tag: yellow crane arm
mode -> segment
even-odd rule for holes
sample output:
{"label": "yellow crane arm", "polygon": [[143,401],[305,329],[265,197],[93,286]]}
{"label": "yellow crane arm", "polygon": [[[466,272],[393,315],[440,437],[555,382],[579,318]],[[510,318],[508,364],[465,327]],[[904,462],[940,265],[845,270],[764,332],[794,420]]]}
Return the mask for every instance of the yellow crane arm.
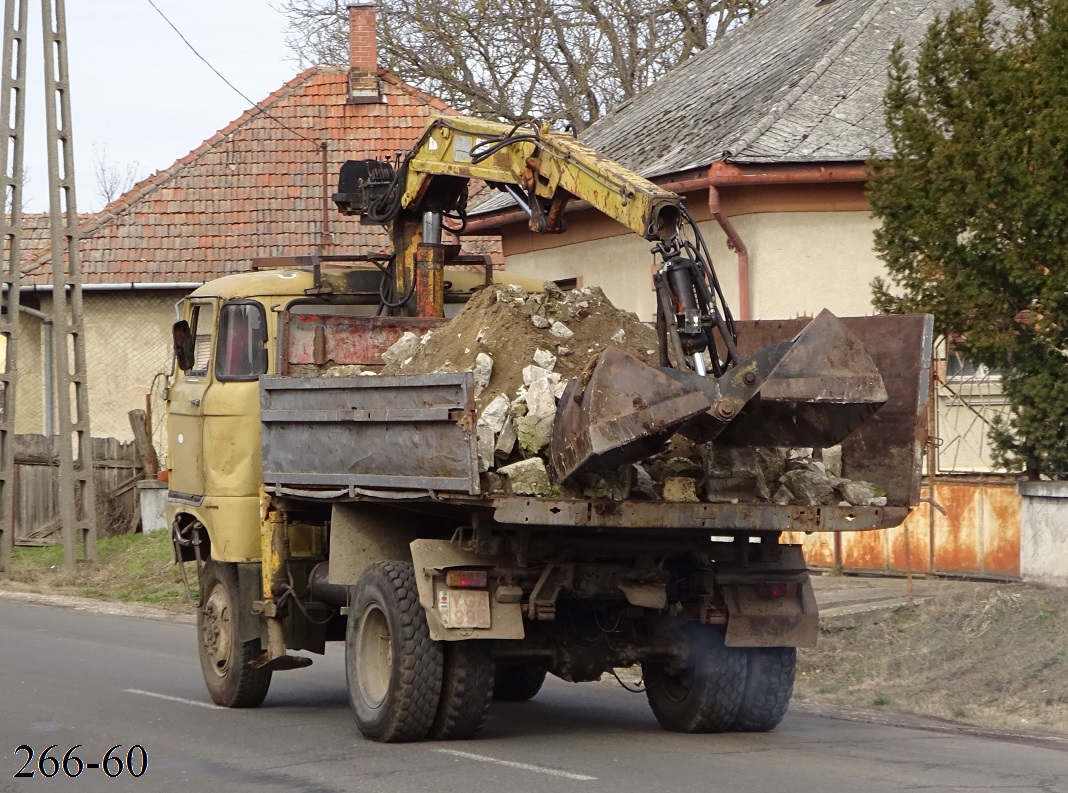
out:
{"label": "yellow crane arm", "polygon": [[477,179],[514,189],[508,190],[531,216],[531,229],[542,233],[562,231],[561,215],[568,200],[578,198],[650,241],[674,237],[680,220],[681,196],[661,188],[567,134],[550,130],[547,125],[511,125],[468,117],[440,116],[431,119],[420,141],[410,154],[400,204],[404,209],[419,211],[430,195],[429,187],[436,177],[449,176],[467,180]]}

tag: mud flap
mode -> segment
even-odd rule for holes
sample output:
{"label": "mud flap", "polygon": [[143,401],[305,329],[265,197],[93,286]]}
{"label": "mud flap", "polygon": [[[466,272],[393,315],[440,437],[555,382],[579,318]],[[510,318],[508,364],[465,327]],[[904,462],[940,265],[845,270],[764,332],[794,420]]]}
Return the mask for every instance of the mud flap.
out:
{"label": "mud flap", "polygon": [[419,539],[410,544],[420,603],[426,613],[430,636],[434,641],[454,641],[470,639],[523,639],[525,635],[521,605],[521,593],[518,588],[504,587],[491,580],[489,590],[489,628],[472,628],[446,627],[439,605],[439,598],[446,591],[444,573],[449,569],[486,569],[491,571],[502,566],[502,559],[463,550],[454,542],[438,540]]}
{"label": "mud flap", "polygon": [[[810,578],[807,572],[786,584],[788,595],[780,597],[769,597],[762,591],[765,581],[737,582],[721,585],[721,591],[728,613],[725,644],[732,647],[789,647],[812,648],[816,646],[819,627],[818,608]],[[775,577],[776,582],[785,581],[784,577]]]}

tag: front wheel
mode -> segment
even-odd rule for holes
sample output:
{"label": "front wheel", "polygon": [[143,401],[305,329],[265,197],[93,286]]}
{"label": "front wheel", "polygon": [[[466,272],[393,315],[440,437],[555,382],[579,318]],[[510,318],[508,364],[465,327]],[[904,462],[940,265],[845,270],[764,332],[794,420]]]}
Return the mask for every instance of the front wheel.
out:
{"label": "front wheel", "polygon": [[434,724],[442,688],[443,660],[440,644],[430,639],[425,613],[419,602],[413,565],[409,562],[392,561],[376,563],[365,570],[354,588],[346,632],[346,675],[351,706],[358,728],[365,737],[382,742],[416,741],[425,738]]}
{"label": "front wheel", "polygon": [[263,653],[259,638],[242,642],[238,633],[237,616],[240,603],[236,565],[209,560],[204,564],[199,579],[202,602],[197,615],[200,661],[205,682],[212,700],[219,705],[233,708],[256,707],[262,703],[268,692],[272,675],[270,671],[251,667],[250,662]]}
{"label": "front wheel", "polygon": [[642,666],[649,704],[661,726],[672,731],[691,733],[721,732],[730,728],[740,711],[747,672],[747,657],[744,649],[727,647],[724,642],[725,632],[722,626],[709,626],[689,621],[677,625],[675,640],[680,647],[680,658],[671,662],[645,661]]}

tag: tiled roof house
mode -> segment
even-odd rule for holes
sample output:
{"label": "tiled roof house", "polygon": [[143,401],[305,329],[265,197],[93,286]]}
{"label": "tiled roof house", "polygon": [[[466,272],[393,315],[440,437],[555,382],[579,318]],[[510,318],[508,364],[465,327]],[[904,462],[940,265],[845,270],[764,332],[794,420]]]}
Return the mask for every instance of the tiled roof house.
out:
{"label": "tiled roof house", "polygon": [[[375,5],[354,5],[350,7],[351,68],[313,68],[303,72],[171,166],[149,177],[82,223],[81,263],[83,271],[91,427],[93,434],[130,438],[127,411],[142,406],[155,374],[170,366],[170,332],[175,302],[195,286],[226,273],[247,269],[254,257],[382,251],[389,242],[380,230],[339,215],[331,202],[324,208],[324,168],[320,144],[326,142],[326,191],[333,192],[338,169],[346,159],[382,156],[408,150],[420,135],[430,114],[449,112],[448,107],[376,66]],[[38,321],[23,317],[18,432],[41,432],[45,422],[42,334]],[[43,248],[26,240],[23,259],[23,303],[35,308],[51,299],[47,239]],[[37,237],[40,217],[29,216],[26,223]],[[40,367],[32,357],[41,354]]]}
{"label": "tiled roof house", "polygon": [[[903,38],[907,53],[915,50],[935,16],[963,4],[966,0],[773,0],[767,8],[587,128],[582,139],[637,172],[686,195],[689,210],[702,220],[736,316],[757,318],[815,314],[825,306],[843,314],[871,312],[869,283],[881,268],[870,245],[874,226],[864,193],[865,161],[871,153],[888,154],[890,142],[884,123],[882,102],[887,80],[888,52],[896,39]],[[577,209],[568,222],[574,231],[556,237],[529,234],[523,217],[506,196],[497,194],[474,209],[470,228],[501,231],[508,269],[538,270],[556,278],[575,277],[580,266],[585,283],[601,283],[613,299],[649,319],[654,311],[647,244],[608,221]],[[617,277],[622,266],[639,269],[641,277]]]}

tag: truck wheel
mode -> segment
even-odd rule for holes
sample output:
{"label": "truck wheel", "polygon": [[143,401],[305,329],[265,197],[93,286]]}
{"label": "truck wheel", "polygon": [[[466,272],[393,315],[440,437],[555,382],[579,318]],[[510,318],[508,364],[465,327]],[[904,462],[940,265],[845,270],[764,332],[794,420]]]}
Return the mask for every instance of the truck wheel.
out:
{"label": "truck wheel", "polygon": [[539,692],[547,675],[547,671],[544,666],[534,663],[502,664],[498,662],[497,666],[493,694],[494,700],[517,702],[530,700]]}
{"label": "truck wheel", "polygon": [[234,708],[255,707],[262,703],[268,691],[272,675],[270,671],[252,667],[249,663],[263,652],[259,638],[241,643],[237,630],[237,610],[240,606],[236,566],[231,563],[220,563],[210,559],[205,563],[200,576],[200,589],[203,599],[197,614],[197,625],[199,640],[199,655],[204,679],[211,698],[218,705]]}
{"label": "truck wheel", "polygon": [[461,641],[441,642],[443,655],[443,673],[441,695],[436,716],[429,734],[430,738],[439,740],[464,739],[472,737],[478,732],[485,720],[493,697],[495,666],[493,641],[484,640],[465,640]]}
{"label": "truck wheel", "polygon": [[785,716],[791,699],[796,667],[796,648],[749,648],[748,653],[748,672],[741,707],[731,727],[733,731],[765,732],[775,728]]}
{"label": "truck wheel", "polygon": [[413,566],[410,562],[391,561],[374,564],[365,570],[354,588],[346,634],[346,673],[350,702],[358,728],[365,737],[382,742],[418,741],[426,737],[434,722],[442,686],[442,654],[440,644],[430,639],[425,613],[419,602]]}
{"label": "truck wheel", "polygon": [[648,701],[660,725],[668,730],[690,733],[722,732],[731,727],[740,709],[745,685],[747,656],[744,648],[729,648],[724,644],[725,631],[722,626],[710,626],[689,622],[680,625],[678,637],[686,644],[685,665],[681,670],[678,665],[647,661],[642,664]]}

